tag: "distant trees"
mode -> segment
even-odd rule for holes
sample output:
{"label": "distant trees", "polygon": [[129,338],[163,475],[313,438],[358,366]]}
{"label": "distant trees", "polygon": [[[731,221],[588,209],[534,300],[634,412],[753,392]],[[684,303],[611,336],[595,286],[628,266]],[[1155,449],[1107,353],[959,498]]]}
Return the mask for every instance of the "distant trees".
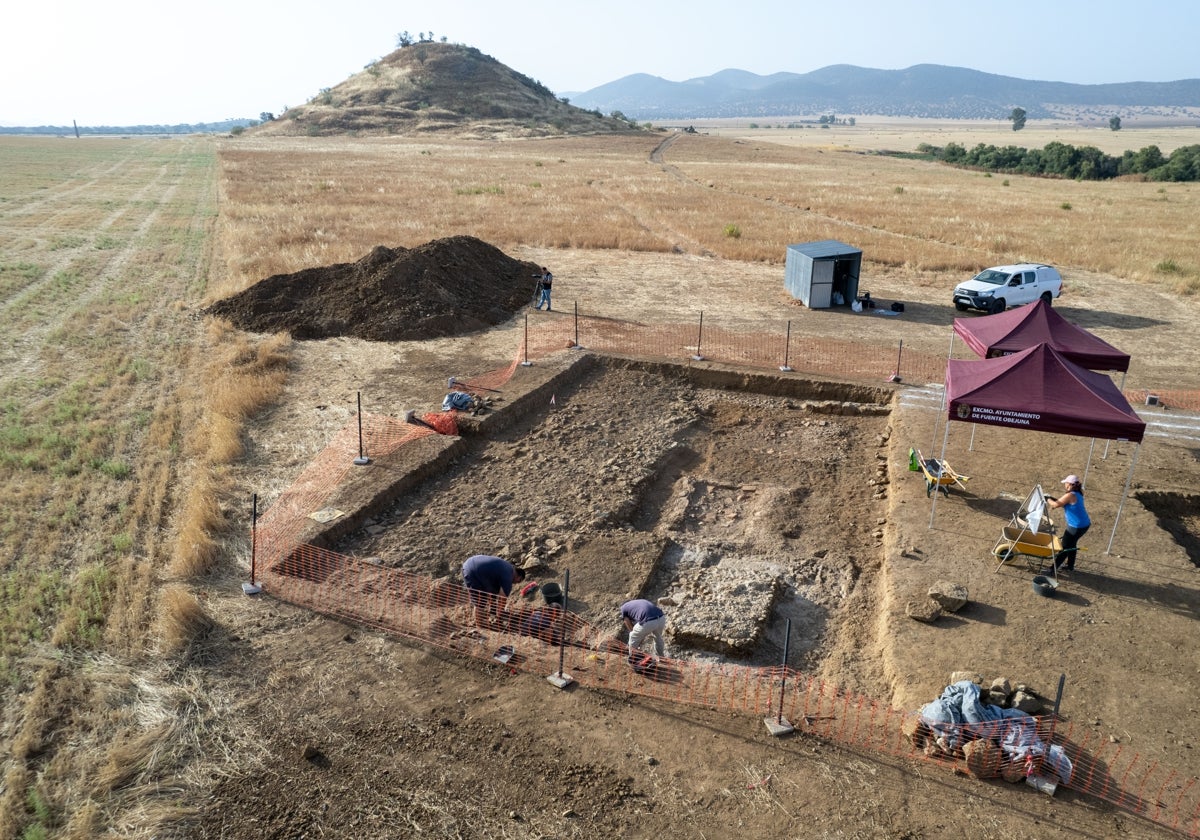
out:
{"label": "distant trees", "polygon": [[[415,37],[406,30],[397,35],[397,47],[407,47],[417,43],[421,43],[432,42],[436,40],[435,35],[432,31],[428,32],[419,32]],[[445,44],[448,40],[447,36],[441,36],[440,41]]]}
{"label": "distant trees", "polygon": [[275,115],[271,112],[265,111],[260,113],[260,122],[267,122],[275,120]]}
{"label": "distant trees", "polygon": [[1011,111],[1009,119],[1012,121],[1012,130],[1017,131],[1021,130],[1025,127],[1026,121],[1026,111],[1022,108],[1016,107]]}
{"label": "distant trees", "polygon": [[1126,175],[1140,175],[1150,181],[1200,181],[1200,145],[1179,148],[1168,157],[1156,146],[1148,146],[1137,152],[1127,151],[1120,157],[1111,156],[1092,146],[1077,147],[1055,141],[1040,149],[1027,149],[1011,145],[1002,147],[981,143],[968,150],[960,144],[950,142],[944,148],[922,143],[916,151],[950,164],[987,170],[1039,176],[1061,177],[1082,180],[1104,180]]}
{"label": "distant trees", "polygon": [[1121,118],[1118,116],[1112,116],[1109,121],[1109,126],[1112,131],[1119,131],[1121,128]]}

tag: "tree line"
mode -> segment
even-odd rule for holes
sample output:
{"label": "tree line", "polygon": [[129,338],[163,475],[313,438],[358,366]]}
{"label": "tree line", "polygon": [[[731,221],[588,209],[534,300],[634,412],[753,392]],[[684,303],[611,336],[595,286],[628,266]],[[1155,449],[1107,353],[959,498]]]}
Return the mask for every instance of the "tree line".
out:
{"label": "tree line", "polygon": [[1146,181],[1200,181],[1200,144],[1180,148],[1165,156],[1155,144],[1137,151],[1127,150],[1120,156],[1109,155],[1092,146],[1077,147],[1055,141],[1040,149],[1028,149],[1011,145],[1002,147],[981,143],[970,149],[953,142],[941,147],[923,143],[918,146],[917,152],[952,165],[1005,173],[1048,176],[1084,180],[1105,180],[1127,175],[1141,175]]}

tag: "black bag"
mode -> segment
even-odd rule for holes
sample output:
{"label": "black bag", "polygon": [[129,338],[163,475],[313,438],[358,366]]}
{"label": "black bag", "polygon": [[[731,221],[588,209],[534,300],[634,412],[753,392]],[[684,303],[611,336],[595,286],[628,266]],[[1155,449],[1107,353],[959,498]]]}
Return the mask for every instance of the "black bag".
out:
{"label": "black bag", "polygon": [[901,312],[905,311],[905,305],[901,302],[893,302],[890,307],[892,312]]}

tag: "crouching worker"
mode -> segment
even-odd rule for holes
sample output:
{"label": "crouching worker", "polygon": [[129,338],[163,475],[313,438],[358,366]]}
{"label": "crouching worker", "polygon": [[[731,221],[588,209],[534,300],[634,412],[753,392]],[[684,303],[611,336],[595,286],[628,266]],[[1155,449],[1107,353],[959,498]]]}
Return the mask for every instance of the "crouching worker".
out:
{"label": "crouching worker", "polygon": [[514,583],[525,580],[525,572],[500,557],[488,555],[473,555],[465,562],[462,569],[463,580],[474,611],[476,626],[484,626],[500,618]]}
{"label": "crouching worker", "polygon": [[619,610],[625,627],[628,631],[629,662],[634,663],[640,661],[639,650],[646,640],[652,636],[655,644],[656,658],[663,658],[665,654],[664,636],[667,620],[664,612],[653,602],[643,599],[636,599],[624,603]]}

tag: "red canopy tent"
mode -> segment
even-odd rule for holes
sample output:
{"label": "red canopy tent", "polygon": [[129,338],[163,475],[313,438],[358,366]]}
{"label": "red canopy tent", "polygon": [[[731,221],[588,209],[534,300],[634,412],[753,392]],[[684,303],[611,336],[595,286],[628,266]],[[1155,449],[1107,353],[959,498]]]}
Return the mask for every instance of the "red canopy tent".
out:
{"label": "red canopy tent", "polygon": [[[1085,369],[1045,343],[1005,356],[981,360],[949,360],[946,376],[947,421],[953,420],[1037,431],[1140,443],[1144,438],[1145,424],[1132,409],[1121,392],[1108,376]],[[1118,522],[1129,484],[1128,478],[1117,514]],[[943,458],[949,427],[948,421],[942,450]],[[1136,461],[1136,451],[1129,475]]]}
{"label": "red canopy tent", "polygon": [[1131,357],[1084,329],[1069,322],[1042,299],[1033,304],[980,318],[955,318],[954,331],[978,356],[988,358],[1011,354],[1043,343],[1048,345],[1071,361],[1089,370],[1127,372]]}
{"label": "red canopy tent", "polygon": [[1038,431],[1139,442],[1143,439],[1145,424],[1131,408],[1124,396],[1108,376],[1081,367],[1047,344],[1040,344],[1010,355],[982,360],[950,360],[947,365],[946,390],[950,420],[1023,428]]}

